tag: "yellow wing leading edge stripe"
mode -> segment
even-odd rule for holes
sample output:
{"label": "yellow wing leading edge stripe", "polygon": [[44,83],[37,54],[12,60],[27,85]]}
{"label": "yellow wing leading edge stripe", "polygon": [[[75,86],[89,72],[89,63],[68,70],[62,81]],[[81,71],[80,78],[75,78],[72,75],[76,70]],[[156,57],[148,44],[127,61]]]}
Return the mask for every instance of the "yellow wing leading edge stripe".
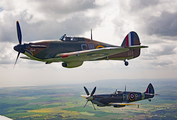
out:
{"label": "yellow wing leading edge stripe", "polygon": [[108,103],[111,105],[137,105],[139,104],[129,103]]}

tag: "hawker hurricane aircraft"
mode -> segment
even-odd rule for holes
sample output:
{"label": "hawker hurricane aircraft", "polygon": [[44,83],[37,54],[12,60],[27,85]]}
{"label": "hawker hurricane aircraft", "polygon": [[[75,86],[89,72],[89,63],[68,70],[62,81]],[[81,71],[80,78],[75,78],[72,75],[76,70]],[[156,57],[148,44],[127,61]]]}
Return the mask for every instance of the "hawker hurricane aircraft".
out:
{"label": "hawker hurricane aircraft", "polygon": [[141,93],[142,92],[130,92],[126,91],[126,89],[125,87],[125,91],[117,91],[116,89],[115,93],[109,94],[98,94],[94,95],[94,94],[96,90],[96,86],[93,90],[91,94],[89,94],[89,92],[85,86],[84,85],[84,89],[87,95],[80,95],[84,98],[88,100],[87,101],[85,105],[83,106],[85,107],[87,105],[88,101],[91,101],[92,104],[95,110],[96,110],[93,104],[95,104],[100,107],[110,106],[114,106],[115,108],[124,107],[130,105],[138,105],[139,108],[139,104],[133,103],[132,102],[138,101],[142,100],[147,99],[150,101],[151,101],[150,97],[151,98],[155,97],[153,96],[158,94],[155,94],[154,93],[154,89],[151,83],[150,83],[147,88],[145,92]]}
{"label": "hawker hurricane aircraft", "polygon": [[14,67],[19,57],[20,53],[22,53],[26,55],[26,57],[22,57],[20,58],[31,60],[41,61],[47,63],[45,64],[49,64],[53,62],[62,62],[62,66],[68,68],[72,68],[77,67],[82,65],[84,61],[108,60],[120,60],[124,61],[124,62],[127,67],[128,63],[126,60],[127,60],[135,58],[139,56],[140,54],[140,49],[142,48],[146,48],[149,46],[142,46],[141,47],[139,38],[136,32],[131,31],[133,32],[128,33],[123,42],[121,46],[118,46],[105,43],[94,40],[92,40],[92,31],[91,34],[91,39],[86,38],[82,37],[67,37],[65,33],[59,40],[42,40],[37,42],[33,42],[27,43],[22,44],[22,35],[20,26],[18,20],[16,23],[18,40],[19,44],[15,46],[14,45],[14,50],[18,52],[18,54],[14,65]]}

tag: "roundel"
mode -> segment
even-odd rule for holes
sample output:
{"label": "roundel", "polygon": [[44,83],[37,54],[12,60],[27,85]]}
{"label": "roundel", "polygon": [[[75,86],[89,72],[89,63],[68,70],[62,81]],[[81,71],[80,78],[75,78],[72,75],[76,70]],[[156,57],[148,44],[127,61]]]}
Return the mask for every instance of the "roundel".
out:
{"label": "roundel", "polygon": [[135,100],[136,97],[134,93],[132,92],[129,93],[129,98],[131,101]]}
{"label": "roundel", "polygon": [[96,49],[103,48],[105,47],[101,45],[98,45],[96,48]]}

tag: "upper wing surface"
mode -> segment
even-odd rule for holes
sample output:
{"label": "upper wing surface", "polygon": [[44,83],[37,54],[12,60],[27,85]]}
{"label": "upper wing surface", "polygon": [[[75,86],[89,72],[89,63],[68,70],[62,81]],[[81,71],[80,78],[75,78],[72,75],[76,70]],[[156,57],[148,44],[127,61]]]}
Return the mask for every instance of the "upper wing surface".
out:
{"label": "upper wing surface", "polygon": [[129,50],[129,48],[119,47],[106,47],[108,48],[93,49],[89,50],[79,51],[74,52],[66,53],[57,54],[55,57],[56,60],[59,61],[67,62],[78,61],[86,61],[95,60],[103,57],[107,57],[107,56],[115,54],[124,52]]}

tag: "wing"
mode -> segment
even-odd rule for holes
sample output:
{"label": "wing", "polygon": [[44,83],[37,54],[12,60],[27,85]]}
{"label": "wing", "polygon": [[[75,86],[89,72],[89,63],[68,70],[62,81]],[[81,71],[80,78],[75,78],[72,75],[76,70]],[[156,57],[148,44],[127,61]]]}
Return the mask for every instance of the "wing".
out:
{"label": "wing", "polygon": [[21,58],[30,60],[34,60],[43,61],[48,63],[55,62],[64,62],[68,63],[81,61],[79,62],[88,61],[92,61],[108,57],[108,56],[120,53],[125,52],[131,49],[138,48],[144,48],[148,46],[130,46],[128,47],[110,47],[95,49],[80,51],[71,52],[67,53],[62,53],[58,54],[51,58],[45,59],[40,59],[36,58],[33,56],[32,56],[26,52],[26,53],[28,57],[19,57]]}
{"label": "wing", "polygon": [[64,53],[58,54],[53,58],[52,59],[57,62],[58,61],[68,62],[79,61],[91,61],[95,60],[115,54],[125,52],[129,50],[129,48],[119,47],[109,47],[105,48],[95,49],[80,51],[72,52],[68,53]]}
{"label": "wing", "polygon": [[109,103],[109,105],[114,106],[119,106],[132,105],[139,105],[141,104],[131,103]]}

